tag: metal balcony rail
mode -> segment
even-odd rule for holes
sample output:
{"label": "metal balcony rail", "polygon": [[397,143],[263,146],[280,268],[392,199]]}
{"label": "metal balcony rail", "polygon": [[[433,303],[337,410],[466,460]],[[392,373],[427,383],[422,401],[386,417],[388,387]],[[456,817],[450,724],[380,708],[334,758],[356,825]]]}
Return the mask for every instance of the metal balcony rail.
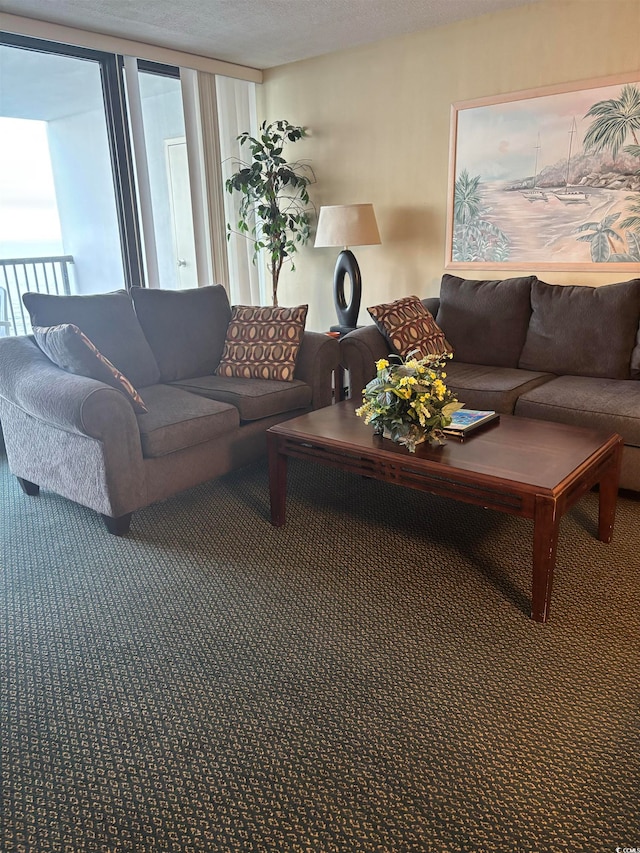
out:
{"label": "metal balcony rail", "polygon": [[72,255],[41,257],[0,259],[0,335],[16,335],[29,333],[28,315],[22,303],[22,293],[29,291],[59,295],[71,293],[70,272],[69,268],[75,262]]}

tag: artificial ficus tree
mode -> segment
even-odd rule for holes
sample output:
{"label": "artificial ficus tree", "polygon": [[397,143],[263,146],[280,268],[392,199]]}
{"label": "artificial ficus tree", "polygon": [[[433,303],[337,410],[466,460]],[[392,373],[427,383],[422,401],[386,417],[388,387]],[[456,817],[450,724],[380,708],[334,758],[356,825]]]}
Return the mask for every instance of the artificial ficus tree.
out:
{"label": "artificial ficus tree", "polygon": [[251,155],[251,162],[236,161],[237,170],[224,182],[228,193],[238,192],[241,197],[236,228],[227,223],[227,236],[236,231],[254,242],[254,263],[261,250],[265,250],[271,278],[273,305],[278,305],[277,292],[280,273],[284,263],[289,262],[294,270],[293,254],[307,242],[310,234],[310,204],[307,186],[316,179],[310,165],[301,161],[289,162],[282,156],[285,143],[294,143],[307,136],[307,128],[293,125],[284,119],[268,123],[262,122],[257,138],[245,131],[237,137],[242,146],[247,145]]}

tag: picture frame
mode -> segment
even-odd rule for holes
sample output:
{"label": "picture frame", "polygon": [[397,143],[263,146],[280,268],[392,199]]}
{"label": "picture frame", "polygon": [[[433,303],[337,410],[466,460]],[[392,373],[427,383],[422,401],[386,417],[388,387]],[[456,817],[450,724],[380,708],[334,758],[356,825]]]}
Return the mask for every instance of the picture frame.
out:
{"label": "picture frame", "polygon": [[451,120],[445,269],[538,270],[573,270],[640,274],[640,72],[633,75],[602,78],[455,103],[451,110]]}

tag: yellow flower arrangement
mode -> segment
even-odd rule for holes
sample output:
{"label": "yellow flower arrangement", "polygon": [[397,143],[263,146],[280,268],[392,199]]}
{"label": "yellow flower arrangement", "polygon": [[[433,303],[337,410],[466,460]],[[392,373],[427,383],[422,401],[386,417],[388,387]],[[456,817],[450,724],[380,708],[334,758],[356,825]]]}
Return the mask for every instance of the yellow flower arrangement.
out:
{"label": "yellow flower arrangement", "polygon": [[356,415],[363,418],[367,424],[372,424],[376,433],[385,434],[393,440],[407,447],[410,452],[415,452],[416,445],[425,439],[435,445],[443,443],[445,436],[442,429],[450,424],[453,413],[462,407],[443,381],[446,377],[444,370],[449,355],[432,355],[419,359],[410,357],[404,362],[398,355],[376,361],[377,376],[369,382],[363,391],[363,404],[356,411]]}

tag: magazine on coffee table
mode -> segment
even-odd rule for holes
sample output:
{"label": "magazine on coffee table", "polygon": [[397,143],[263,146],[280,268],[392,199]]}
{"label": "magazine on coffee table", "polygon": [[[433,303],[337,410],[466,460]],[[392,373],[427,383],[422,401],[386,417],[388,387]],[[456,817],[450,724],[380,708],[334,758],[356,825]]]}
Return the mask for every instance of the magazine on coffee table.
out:
{"label": "magazine on coffee table", "polygon": [[494,411],[467,409],[462,408],[453,414],[451,424],[442,431],[447,435],[462,438],[478,428],[486,424],[499,418],[499,414]]}

